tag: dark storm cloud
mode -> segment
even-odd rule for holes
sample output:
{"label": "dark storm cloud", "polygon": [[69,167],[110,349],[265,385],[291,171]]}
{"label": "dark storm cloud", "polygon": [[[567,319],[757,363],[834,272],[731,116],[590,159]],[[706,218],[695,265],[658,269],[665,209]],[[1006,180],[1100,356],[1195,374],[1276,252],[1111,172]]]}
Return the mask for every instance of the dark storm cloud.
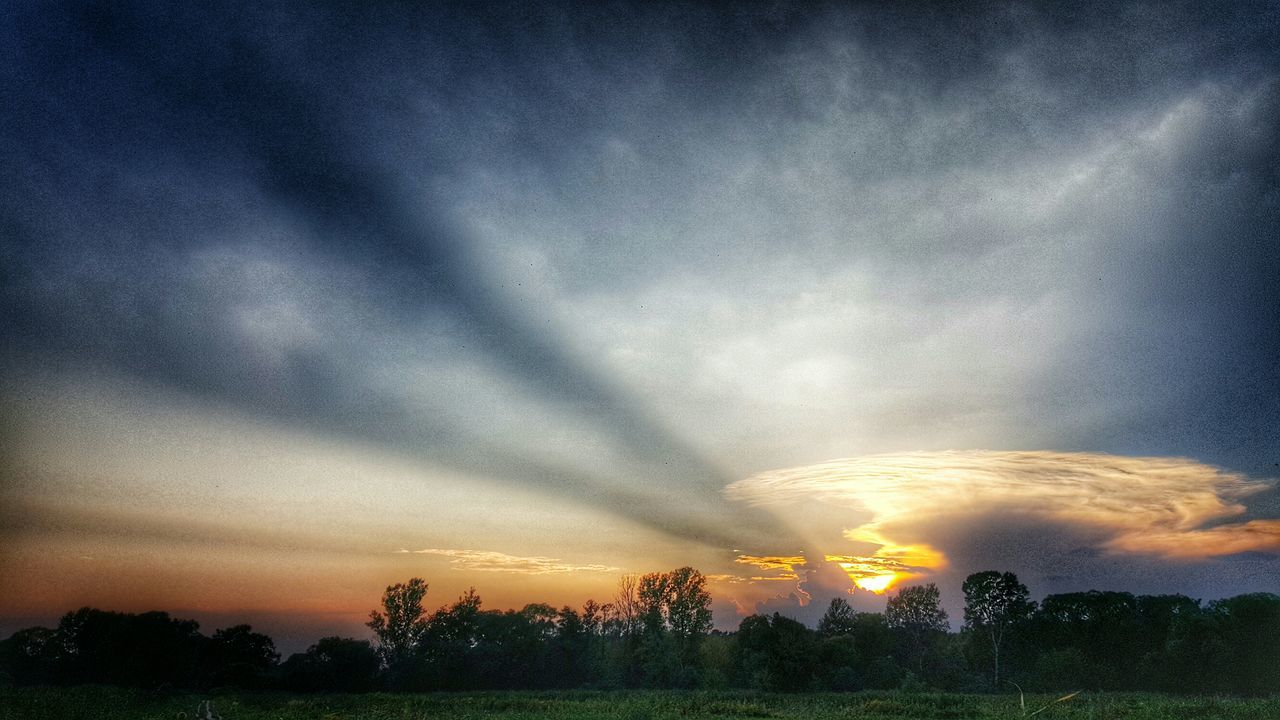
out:
{"label": "dark storm cloud", "polygon": [[1273,592],[1275,554],[1256,553],[1248,557],[1226,556],[1195,563],[1152,562],[1152,558],[1097,552],[1098,533],[1083,526],[1047,521],[1042,517],[1014,512],[1000,512],[937,524],[928,534],[928,540],[949,548],[950,566],[932,578],[942,587],[954,617],[961,617],[962,600],[961,585],[968,574],[994,569],[1015,572],[1035,596],[1113,587],[1140,594],[1183,594],[1196,598],[1212,599],[1250,592]]}
{"label": "dark storm cloud", "polygon": [[[905,427],[894,448],[916,440],[934,448],[952,446],[946,428],[971,425],[971,415],[995,415],[998,425],[963,442],[1197,457],[1264,476],[1273,473],[1272,442],[1280,421],[1275,278],[1278,267],[1275,124],[1277,13],[1267,4],[1075,5],[1066,9],[1013,4],[943,8],[829,8],[740,23],[705,17],[708,41],[649,20],[647,41],[619,41],[649,73],[628,75],[597,49],[592,72],[569,71],[611,117],[584,107],[584,117],[536,133],[498,133],[496,145],[536,167],[513,182],[537,178],[585,240],[557,238],[542,247],[565,272],[564,286],[584,293],[643,288],[656,277],[692,270],[706,287],[737,303],[809,292],[832,269],[870,267],[903,314],[896,319],[908,341],[953,322],[984,302],[1048,298],[1072,316],[1061,330],[1031,312],[991,322],[949,352],[975,356],[976,373],[889,373],[873,379],[921,387],[918,398],[898,398],[881,422]],[[1042,337],[1032,372],[1006,372],[994,347],[1009,340],[989,331],[999,324]],[[619,135],[642,156],[643,168],[621,178],[594,169],[609,158],[589,147]],[[851,334],[835,351],[880,368],[894,363],[875,355],[879,339]],[[539,97],[515,94],[498,104],[521,118],[546,107]],[[829,426],[865,410],[856,406],[820,419]],[[1070,188],[1072,160],[1082,165],[1082,188]],[[913,222],[934,216],[937,225],[913,234]],[[786,173],[811,174],[793,191]],[[743,192],[716,191],[733,181],[749,183]],[[702,68],[701,82],[689,82],[690,66]],[[675,321],[698,321],[693,309]]]}
{"label": "dark storm cloud", "polygon": [[7,332],[27,354],[51,351],[108,365],[293,421],[425,449],[429,456],[479,471],[550,487],[687,537],[726,543],[716,522],[687,518],[634,490],[608,487],[565,468],[546,467],[468,438],[412,411],[401,399],[369,392],[356,377],[362,359],[311,347],[288,357],[286,371],[255,378],[222,317],[228,309],[185,273],[190,254],[239,229],[244,217],[281,212],[303,224],[303,242],[284,243],[284,254],[299,252],[353,268],[371,287],[342,288],[373,295],[394,324],[435,317],[464,342],[476,343],[555,402],[603,423],[638,458],[712,492],[724,482],[709,465],[645,417],[644,409],[561,349],[535,313],[511,307],[492,291],[458,233],[404,187],[404,179],[368,156],[387,149],[366,134],[402,109],[376,105],[398,77],[384,65],[421,49],[440,55],[429,41],[418,47],[398,21],[416,25],[437,19],[429,9],[384,15],[351,10],[303,20],[286,13],[214,14],[193,10],[101,5],[68,9],[30,7],[17,24],[18,62],[9,68],[16,120],[7,144],[15,157],[6,174],[10,282],[6,282]]}
{"label": "dark storm cloud", "polygon": [[1105,328],[1097,338],[1111,350],[1109,359],[1099,350],[1089,354],[1087,373],[1099,372],[1105,362],[1114,384],[1106,391],[1160,398],[1160,403],[1105,430],[1121,440],[1087,439],[1095,447],[1115,442],[1115,451],[1137,453],[1178,453],[1194,447],[1202,458],[1266,476],[1276,477],[1275,437],[1280,422],[1280,285],[1273,280],[1280,274],[1280,136],[1274,119],[1280,114],[1280,77],[1273,76],[1235,106],[1224,92],[1210,92],[1202,102],[1185,108],[1169,122],[1170,143],[1176,147],[1166,158],[1151,158],[1156,171],[1148,181],[1161,215],[1146,228],[1129,227],[1109,255],[1110,286],[1102,290],[1128,318]]}
{"label": "dark storm cloud", "polygon": [[[933,135],[926,154],[907,154],[937,172],[954,165],[999,165],[1021,155],[1061,152],[1106,128],[1118,128],[1153,107],[1174,106],[1153,149],[1132,157],[1133,198],[1100,196],[1068,207],[1058,226],[1103,239],[1081,259],[1097,271],[1074,291],[1080,312],[1092,315],[1093,327],[1065,351],[1027,399],[1043,404],[1036,421],[1053,426],[1054,413],[1089,404],[1126,403],[1084,428],[1060,427],[1054,446],[1140,454],[1187,454],[1265,476],[1275,475],[1274,439],[1280,427],[1280,254],[1280,142],[1275,118],[1280,112],[1280,67],[1276,58],[1278,15],[1273,5],[1241,4],[1152,6],[1139,4],[1042,8],[1012,5],[985,13],[960,12],[946,19],[912,11],[870,33],[877,60],[904,68],[894,79],[934,91],[936,107],[964,110],[956,127]],[[1010,228],[978,226],[973,240],[941,252],[971,252],[1009,241]]]}

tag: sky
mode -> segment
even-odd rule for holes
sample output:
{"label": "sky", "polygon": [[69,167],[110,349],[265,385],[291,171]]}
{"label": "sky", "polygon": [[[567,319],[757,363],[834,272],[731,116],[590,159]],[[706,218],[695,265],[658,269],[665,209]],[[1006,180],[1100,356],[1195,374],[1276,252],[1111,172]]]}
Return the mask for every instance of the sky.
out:
{"label": "sky", "polygon": [[206,8],[144,3],[5,3],[0,45],[0,631],[47,623],[81,605],[128,611],[165,609],[213,628],[249,621],[292,651],[328,634],[368,636],[362,624],[387,584],[424,576],[433,608],[475,586],[488,608],[610,599],[620,575],[695,566],[708,577],[717,627],[731,628],[751,612],[781,612],[813,622],[833,596],[875,612],[896,587],[935,581],[958,628],[964,576],[988,569],[1015,571],[1035,595],[1098,588],[1210,598],[1280,588],[1280,77],[1280,10],[1272,3],[966,4],[963,8],[772,3],[731,10],[706,5],[343,3]]}

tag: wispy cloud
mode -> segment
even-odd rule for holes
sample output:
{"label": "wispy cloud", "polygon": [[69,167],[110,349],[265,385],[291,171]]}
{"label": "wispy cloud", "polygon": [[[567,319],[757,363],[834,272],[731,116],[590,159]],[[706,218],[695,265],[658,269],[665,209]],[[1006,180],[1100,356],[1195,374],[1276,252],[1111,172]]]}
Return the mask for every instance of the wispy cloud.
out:
{"label": "wispy cloud", "polygon": [[798,580],[798,574],[795,568],[807,564],[804,556],[764,556],[740,555],[735,558],[735,563],[751,565],[767,571],[782,571],[778,575],[754,576],[749,579],[755,581],[788,580]]}
{"label": "wispy cloud", "polygon": [[1155,530],[1144,533],[1129,533],[1115,539],[1110,545],[1113,549],[1129,552],[1162,554],[1169,557],[1194,558],[1250,552],[1269,552],[1280,553],[1280,519],[1263,519],[1188,531],[1170,530]]}
{"label": "wispy cloud", "polygon": [[748,581],[748,579],[740,576],[728,573],[714,573],[705,575],[706,580],[710,582],[720,582],[732,584],[740,584]]}
{"label": "wispy cloud", "polygon": [[501,572],[534,575],[541,575],[580,572],[618,572],[619,568],[598,564],[576,564],[565,562],[560,559],[538,556],[517,556],[491,551],[428,548],[416,550],[399,549],[396,553],[437,555],[451,558],[450,564],[453,569],[481,572]]}
{"label": "wispy cloud", "polygon": [[811,501],[870,514],[870,518],[842,529],[845,541],[877,548],[869,554],[827,554],[824,559],[840,564],[854,580],[876,578],[866,589],[882,590],[903,578],[946,565],[945,550],[921,542],[931,526],[961,518],[996,513],[1015,513],[1088,529],[1097,535],[1100,549],[1116,553],[1134,553],[1184,559],[1202,559],[1250,551],[1280,554],[1280,519],[1253,519],[1246,522],[1228,522],[1246,511],[1243,499],[1268,488],[1271,484],[1184,458],[1126,457],[1095,453],[964,451],[949,451],[867,456],[763,473],[732,484],[726,490],[727,497],[755,505],[777,507]]}

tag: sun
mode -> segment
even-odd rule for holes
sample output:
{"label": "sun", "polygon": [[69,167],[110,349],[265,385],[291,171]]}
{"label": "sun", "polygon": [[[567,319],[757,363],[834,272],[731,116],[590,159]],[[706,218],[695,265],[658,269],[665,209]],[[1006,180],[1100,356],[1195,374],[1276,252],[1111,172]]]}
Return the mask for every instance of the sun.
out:
{"label": "sun", "polygon": [[946,561],[940,552],[926,545],[913,545],[901,546],[884,543],[874,556],[841,555],[824,554],[825,561],[836,563],[842,569],[857,588],[877,594],[882,594],[906,581],[922,577],[923,572],[945,566]]}
{"label": "sun", "polygon": [[888,574],[864,577],[855,579],[854,584],[860,588],[880,595],[890,588],[898,578],[896,573],[890,573]]}
{"label": "sun", "polygon": [[826,555],[826,560],[838,564],[857,588],[878,594],[882,594],[901,582],[919,576],[912,568],[895,561],[871,557]]}

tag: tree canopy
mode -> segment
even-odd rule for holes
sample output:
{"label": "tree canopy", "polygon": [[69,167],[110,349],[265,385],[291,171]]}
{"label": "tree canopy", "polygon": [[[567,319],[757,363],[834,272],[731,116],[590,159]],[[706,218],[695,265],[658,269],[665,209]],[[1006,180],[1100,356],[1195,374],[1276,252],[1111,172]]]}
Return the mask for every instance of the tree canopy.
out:
{"label": "tree canopy", "polygon": [[1012,573],[980,572],[968,578],[963,631],[949,634],[938,588],[931,584],[903,588],[886,600],[884,613],[857,612],[841,597],[830,603],[816,630],[779,613],[746,616],[735,632],[711,632],[710,598],[702,574],[689,567],[623,579],[614,602],[559,608],[540,602],[509,610],[486,609],[474,588],[430,613],[422,607],[428,584],[418,578],[388,587],[369,624],[375,641],[328,636],[282,662],[271,638],[242,624],[201,634],[198,623],[159,612],[132,614],[85,608],[65,614],[55,628],[26,627],[0,642],[0,681],[27,684],[103,683],[153,689],[163,687],[208,688],[228,686],[326,692],[649,687],[741,687],[780,691],[928,688],[968,692],[990,690],[995,677],[1038,691],[1113,690],[1256,694],[1280,693],[1280,594],[1254,593],[1205,603],[1181,595],[1137,596],[1125,592],[1093,591],[1048,595],[1036,606]]}
{"label": "tree canopy", "polygon": [[966,630],[980,634],[989,640],[993,658],[993,686],[998,688],[1000,684],[1000,652],[1008,632],[1027,621],[1036,606],[1029,599],[1029,592],[1025,585],[1021,584],[1013,573],[1006,572],[986,571],[969,575],[961,586],[966,600],[964,613]]}

